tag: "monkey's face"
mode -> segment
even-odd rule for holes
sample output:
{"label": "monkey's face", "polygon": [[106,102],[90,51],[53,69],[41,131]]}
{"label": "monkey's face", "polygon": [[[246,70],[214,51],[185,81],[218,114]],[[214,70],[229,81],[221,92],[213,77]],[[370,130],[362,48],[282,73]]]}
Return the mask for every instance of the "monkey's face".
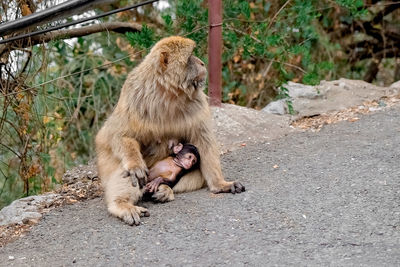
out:
{"label": "monkey's face", "polygon": [[[141,65],[146,66],[153,66],[153,68],[146,68],[145,72],[153,71],[156,73],[153,76],[161,78],[159,83],[171,92],[173,89],[175,95],[181,95],[182,92],[190,98],[195,99],[198,92],[201,92],[205,85],[207,71],[205,65],[200,59],[193,55],[193,50],[195,46],[195,42],[189,39],[177,36],[161,39],[154,47]],[[142,64],[147,61],[149,63]]]}
{"label": "monkey's face", "polygon": [[187,170],[191,169],[195,164],[196,164],[197,160],[196,156],[192,153],[188,152],[180,156],[178,159],[183,168]]}
{"label": "monkey's face", "polygon": [[188,75],[188,80],[191,81],[191,85],[193,86],[195,90],[203,89],[205,85],[207,71],[205,67],[205,64],[198,58],[193,55],[189,57],[188,64],[188,72],[187,77]]}

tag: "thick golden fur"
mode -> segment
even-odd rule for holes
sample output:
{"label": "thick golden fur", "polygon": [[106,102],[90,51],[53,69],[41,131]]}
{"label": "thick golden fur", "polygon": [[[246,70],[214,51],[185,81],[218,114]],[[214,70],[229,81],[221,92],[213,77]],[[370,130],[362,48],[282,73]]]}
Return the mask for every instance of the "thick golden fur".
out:
{"label": "thick golden fur", "polygon": [[[132,185],[131,179],[122,177],[127,170],[132,176],[145,177],[147,168],[168,155],[168,140],[173,139],[191,143],[197,147],[202,158],[200,170],[192,172],[184,176],[172,190],[167,185],[161,185],[154,195],[159,201],[169,201],[174,199],[173,192],[186,192],[196,190],[207,184],[212,193],[235,191],[236,183],[225,181],[222,175],[217,146],[211,128],[210,110],[208,106],[207,98],[200,87],[204,84],[206,70],[203,63],[197,58],[192,55],[195,44],[192,40],[180,37],[169,37],[159,41],[141,63],[129,74],[121,92],[119,100],[113,112],[103,126],[96,137],[96,144],[99,174],[105,190],[105,199],[110,213],[130,224],[139,224],[139,216],[147,215],[147,210],[135,205],[142,195],[142,190]],[[241,188],[236,191],[241,193]]]}

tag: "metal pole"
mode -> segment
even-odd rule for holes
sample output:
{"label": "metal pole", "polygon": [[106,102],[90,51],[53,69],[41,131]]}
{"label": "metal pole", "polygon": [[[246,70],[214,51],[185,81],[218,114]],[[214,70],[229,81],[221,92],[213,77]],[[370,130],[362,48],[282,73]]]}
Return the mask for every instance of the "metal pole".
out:
{"label": "metal pole", "polygon": [[222,0],[209,0],[209,23],[210,27],[209,34],[208,50],[209,58],[208,70],[209,76],[209,83],[208,92],[210,99],[210,104],[214,106],[221,106],[221,91],[222,81],[221,83],[222,69],[221,59],[222,51]]}

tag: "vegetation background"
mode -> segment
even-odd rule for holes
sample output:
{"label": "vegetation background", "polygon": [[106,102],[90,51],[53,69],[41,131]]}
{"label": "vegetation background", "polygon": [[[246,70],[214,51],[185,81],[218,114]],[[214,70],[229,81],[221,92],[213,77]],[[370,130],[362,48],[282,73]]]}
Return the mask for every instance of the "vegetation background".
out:
{"label": "vegetation background", "polygon": [[[208,19],[208,0],[170,0],[113,15],[71,28],[70,32],[47,38],[35,38],[0,45],[0,208],[17,198],[50,190],[59,184],[66,169],[94,157],[94,136],[118,99],[120,89],[128,72],[139,62],[153,44],[165,36],[176,35],[186,36],[197,42],[196,55],[207,63]],[[273,100],[288,95],[284,85],[288,80],[308,84],[318,84],[322,79],[329,80],[340,78],[362,79],[382,85],[387,85],[400,79],[400,1],[350,0],[223,0],[223,102],[260,109]],[[16,19],[65,1],[59,0],[15,0],[11,1],[1,1],[0,16],[2,23]],[[32,31],[64,23],[78,18],[90,16],[138,2],[131,0],[117,0],[99,6],[78,16],[62,19],[30,29]],[[107,25],[112,22],[130,22],[131,26],[115,30],[105,27],[96,33],[74,37],[77,29],[96,23]]]}

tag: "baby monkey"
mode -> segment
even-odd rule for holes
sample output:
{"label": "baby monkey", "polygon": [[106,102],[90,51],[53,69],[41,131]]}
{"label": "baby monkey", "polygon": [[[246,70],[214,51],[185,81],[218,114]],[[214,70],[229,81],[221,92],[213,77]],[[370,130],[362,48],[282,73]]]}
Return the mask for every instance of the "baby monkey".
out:
{"label": "baby monkey", "polygon": [[157,190],[160,184],[166,184],[172,188],[179,180],[183,175],[189,171],[194,169],[199,166],[200,159],[200,155],[197,148],[191,144],[184,144],[173,141],[169,141],[169,146],[172,150],[173,154],[163,160],[156,162],[153,167],[149,170],[148,181],[145,187],[145,193],[155,193]]}

